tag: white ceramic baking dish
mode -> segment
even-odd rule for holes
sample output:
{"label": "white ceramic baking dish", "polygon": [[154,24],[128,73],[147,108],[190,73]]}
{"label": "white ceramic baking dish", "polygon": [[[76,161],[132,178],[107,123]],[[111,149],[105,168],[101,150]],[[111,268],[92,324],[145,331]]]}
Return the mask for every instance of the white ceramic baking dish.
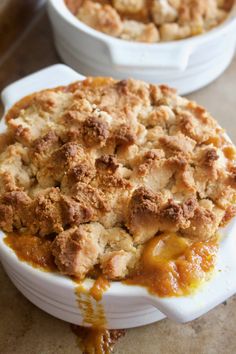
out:
{"label": "white ceramic baking dish", "polygon": [[[236,293],[236,259],[235,255],[236,243],[236,222],[232,222],[226,229],[222,231],[223,235],[215,273],[211,280],[203,285],[194,295],[184,297],[160,298],[151,295],[142,287],[125,285],[119,282],[112,282],[108,291],[103,295],[102,303],[109,328],[129,328],[148,324],[160,320],[166,316],[178,322],[184,322],[192,320],[202,315]],[[4,234],[0,231],[0,257],[2,264],[13,283],[30,301],[40,308],[54,316],[71,323],[87,325],[101,315],[101,305],[86,295],[82,295],[82,301],[91,303],[93,310],[89,322],[83,322],[84,310],[78,306],[78,298],[75,293],[76,284],[69,278],[55,273],[44,272],[29,265],[19,260],[15,254],[4,242]],[[64,65],[55,65],[27,77],[9,86],[3,91],[2,97],[6,111],[17,101],[26,95],[42,89],[54,87],[60,85],[66,85],[84,77]],[[84,284],[87,289],[91,286],[92,281],[87,279]],[[6,128],[3,119],[0,128],[2,133]]]}
{"label": "white ceramic baking dish", "polygon": [[85,75],[99,76],[112,76],[116,78],[123,79],[127,77],[131,77],[144,80],[148,82],[169,84],[170,86],[178,89],[179,93],[184,94],[194,91],[206,85],[218,77],[227,67],[230,63],[235,52],[236,36],[236,6],[235,6],[226,22],[216,28],[205,34],[188,39],[172,42],[153,44],[149,44],[126,41],[112,37],[97,31],[89,27],[77,19],[68,9],[63,0],[48,0],[48,11],[51,21],[57,50],[64,62]]}

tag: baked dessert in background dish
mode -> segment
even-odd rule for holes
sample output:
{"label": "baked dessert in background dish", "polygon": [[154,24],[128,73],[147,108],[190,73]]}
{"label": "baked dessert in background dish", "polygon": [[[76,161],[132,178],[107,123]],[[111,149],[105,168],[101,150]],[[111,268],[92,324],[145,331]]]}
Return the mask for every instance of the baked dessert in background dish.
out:
{"label": "baked dessert in background dish", "polygon": [[47,262],[47,255],[61,273],[81,279],[101,275],[110,280],[122,280],[143,285],[160,296],[181,295],[189,292],[208,276],[214,267],[218,245],[217,230],[228,223],[235,214],[236,179],[235,148],[225,135],[224,131],[204,108],[180,96],[172,89],[164,85],[158,86],[131,79],[120,81],[103,77],[91,78],[63,87],[41,91],[24,98],[13,106],[6,115],[7,131],[1,138],[0,171],[0,228],[14,240],[14,248],[18,254],[32,255],[32,263],[41,265]]}
{"label": "baked dessert in background dish", "polygon": [[152,43],[156,43],[160,41],[170,41],[182,39],[190,37],[204,33],[221,24],[227,17],[234,3],[234,0],[137,0],[65,0],[66,4],[72,13],[80,20],[89,26],[97,30],[118,38],[132,41]]}

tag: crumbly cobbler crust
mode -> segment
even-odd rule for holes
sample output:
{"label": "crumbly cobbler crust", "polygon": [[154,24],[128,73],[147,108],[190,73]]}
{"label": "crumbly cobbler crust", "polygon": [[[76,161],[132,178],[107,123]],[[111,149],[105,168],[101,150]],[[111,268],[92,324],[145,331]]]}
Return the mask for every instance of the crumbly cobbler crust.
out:
{"label": "crumbly cobbler crust", "polygon": [[182,39],[201,34],[217,26],[225,20],[234,3],[234,0],[137,0],[65,0],[68,7],[81,21],[97,30],[118,38],[134,41],[153,43],[161,41],[169,41]]}
{"label": "crumbly cobbler crust", "polygon": [[157,234],[164,231],[177,232],[182,236],[195,240],[207,240],[214,236],[219,227],[229,222],[236,212],[235,203],[236,179],[235,148],[226,138],[223,130],[205,109],[195,103],[177,95],[175,91],[166,86],[158,86],[131,79],[118,81],[108,78],[90,78],[67,86],[36,93],[18,102],[5,116],[8,128],[0,154],[0,228],[6,232],[17,231],[26,234],[33,234],[39,237],[53,239],[52,250],[59,272],[82,278],[97,265],[109,279],[121,279],[129,275],[136,266],[145,243]]}

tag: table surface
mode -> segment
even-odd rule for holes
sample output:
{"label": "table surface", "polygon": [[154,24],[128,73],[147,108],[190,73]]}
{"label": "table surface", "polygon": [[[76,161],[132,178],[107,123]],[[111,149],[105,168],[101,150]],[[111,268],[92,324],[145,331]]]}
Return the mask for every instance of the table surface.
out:
{"label": "table surface", "polygon": [[[115,353],[120,354],[184,354],[232,354],[236,352],[236,296],[235,296],[197,320],[186,324],[177,324],[167,319],[151,325],[135,329],[128,330],[125,337],[120,340],[116,346]],[[68,324],[54,318],[38,309],[20,294],[12,284],[0,266],[0,354],[77,354],[81,353],[75,337],[72,333]],[[54,48],[50,26],[43,10],[35,20],[28,31],[0,66],[0,90],[9,83],[26,75],[47,66],[61,62]],[[218,120],[222,126],[226,128],[233,141],[236,141],[236,57],[232,64],[222,76],[209,86],[189,96],[206,107]],[[2,109],[0,105],[0,114]]]}

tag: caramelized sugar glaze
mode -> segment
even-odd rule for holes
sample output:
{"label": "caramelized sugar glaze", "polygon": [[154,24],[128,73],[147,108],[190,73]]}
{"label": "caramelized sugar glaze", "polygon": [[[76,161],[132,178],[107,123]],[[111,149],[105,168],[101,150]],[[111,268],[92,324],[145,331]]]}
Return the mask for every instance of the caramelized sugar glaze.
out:
{"label": "caramelized sugar glaze", "polygon": [[51,245],[52,241],[45,239],[41,239],[36,236],[32,235],[28,235],[12,233],[8,233],[4,240],[7,245],[12,249],[13,249],[17,256],[20,260],[28,263],[34,267],[46,271],[52,271],[52,272],[57,270],[51,250]]}
{"label": "caramelized sugar glaze", "polygon": [[144,249],[138,269],[133,276],[125,281],[126,284],[140,285],[145,287],[153,294],[161,297],[170,296],[180,296],[187,295],[194,291],[206,277],[214,268],[218,246],[218,239],[214,238],[205,242],[198,242],[192,243],[185,238],[177,236],[172,233],[157,236],[148,242]]}
{"label": "caramelized sugar glaze", "polygon": [[[200,283],[206,279],[209,274],[214,268],[218,247],[218,236],[204,242],[194,242],[173,233],[165,233],[150,240],[144,247],[138,268],[123,282],[128,285],[140,285],[146,287],[150,293],[163,297],[168,296],[179,296],[186,295],[195,290]],[[24,261],[37,268],[47,271],[56,271],[56,267],[51,250],[52,241],[38,238],[37,236],[21,235],[12,233],[7,235],[4,240],[7,245],[12,248],[20,260]],[[95,281],[89,292],[84,289],[79,280],[79,284],[76,288],[76,293],[78,297],[78,302],[85,309],[84,314],[85,322],[91,324],[94,314],[91,304],[84,302],[82,294],[88,294],[98,302],[102,299],[104,292],[109,289],[110,284],[108,280],[100,275]],[[99,319],[103,318],[102,310],[100,309]],[[103,326],[106,323],[99,323]]]}

